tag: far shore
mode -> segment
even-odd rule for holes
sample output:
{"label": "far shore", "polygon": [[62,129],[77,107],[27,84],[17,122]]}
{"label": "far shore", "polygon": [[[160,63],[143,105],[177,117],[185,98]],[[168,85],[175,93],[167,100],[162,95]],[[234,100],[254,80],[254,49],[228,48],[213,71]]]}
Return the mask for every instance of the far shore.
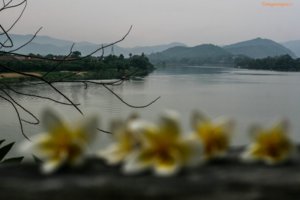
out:
{"label": "far shore", "polygon": [[[0,73],[0,79],[3,78],[17,78],[24,77],[26,76],[18,73]],[[22,72],[30,75],[40,76],[39,77],[43,76],[40,74],[42,73],[34,72]]]}

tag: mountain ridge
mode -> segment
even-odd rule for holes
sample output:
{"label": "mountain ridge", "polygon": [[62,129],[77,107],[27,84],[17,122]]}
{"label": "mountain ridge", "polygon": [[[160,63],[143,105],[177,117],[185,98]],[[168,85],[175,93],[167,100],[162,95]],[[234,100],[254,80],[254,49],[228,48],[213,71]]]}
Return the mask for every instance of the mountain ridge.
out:
{"label": "mountain ridge", "polygon": [[[98,48],[103,44],[95,44],[87,41],[77,42],[77,43],[69,40],[65,40],[43,35],[39,36],[36,36],[32,42],[16,52],[20,53],[27,54],[31,53],[45,55],[50,54],[59,55],[63,55],[68,54],[73,43],[75,44],[73,50],[81,51],[82,55],[86,55]],[[128,48],[122,47],[115,44],[113,50],[116,55],[123,54],[125,56],[129,56],[129,54],[149,54],[164,50],[176,46],[185,46],[185,44],[176,42],[171,42],[173,43],[159,45],[145,46],[139,46]],[[25,35],[15,34],[11,34],[11,37],[14,42],[14,46],[17,47],[25,43],[31,39],[34,36],[30,34]],[[108,55],[112,53],[112,49],[107,48],[104,55]],[[99,52],[99,53],[95,55],[99,55],[103,52]]]}
{"label": "mountain ridge", "polygon": [[199,45],[191,47],[176,47],[170,48],[164,51],[153,54],[151,54],[148,56],[151,62],[155,64],[161,65],[162,64],[186,64],[190,65],[213,64],[224,64],[224,60],[229,61],[228,58],[229,60],[232,56],[232,55],[221,47],[211,44],[201,44],[203,45]]}
{"label": "mountain ridge", "polygon": [[290,56],[295,58],[296,56],[291,50],[278,43],[274,41],[269,39],[264,39],[259,37],[257,38],[248,40],[240,42],[239,42],[229,45],[224,46],[223,48],[234,55],[244,55],[253,58],[261,58],[278,56],[283,55],[290,55]]}
{"label": "mountain ridge", "polygon": [[[300,41],[292,41],[281,44],[269,39],[257,38],[243,41],[224,46],[219,46],[212,44],[202,44],[190,47],[182,43],[176,42],[167,44],[147,46],[139,46],[127,48],[116,45],[112,48],[105,49],[104,55],[108,55],[112,53],[116,55],[122,54],[127,57],[131,54],[144,54],[149,55],[150,60],[157,60],[164,61],[163,58],[170,59],[175,56],[177,60],[184,60],[191,59],[195,61],[197,59],[211,60],[215,58],[221,62],[223,58],[228,60],[228,56],[233,56],[243,55],[252,58],[260,58],[284,55],[288,54],[293,57],[300,56]],[[69,53],[71,45],[75,42],[69,40],[60,39],[44,35],[37,35],[31,43],[18,51],[18,53],[28,54],[31,53],[45,55],[49,54],[60,55],[65,55]],[[81,51],[82,55],[86,55],[92,52],[102,46],[86,41],[75,43],[73,50]],[[33,37],[33,35],[29,35],[11,34],[11,37],[16,47],[25,43]],[[297,51],[296,56],[288,47],[290,46],[294,47],[291,49],[297,49],[299,46],[299,52]],[[103,52],[98,52],[97,56]]]}
{"label": "mountain ridge", "polygon": [[290,41],[289,41],[281,43],[282,45],[291,50],[295,53],[297,57],[300,57],[300,40],[292,40]]}

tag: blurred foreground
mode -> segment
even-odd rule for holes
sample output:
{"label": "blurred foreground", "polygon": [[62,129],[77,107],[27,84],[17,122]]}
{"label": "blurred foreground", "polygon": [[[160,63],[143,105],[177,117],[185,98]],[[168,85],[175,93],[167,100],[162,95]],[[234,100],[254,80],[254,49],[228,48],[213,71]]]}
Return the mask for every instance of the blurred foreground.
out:
{"label": "blurred foreground", "polygon": [[154,177],[151,173],[147,172],[136,176],[126,176],[121,173],[119,167],[108,167],[102,161],[92,159],[88,160],[83,168],[63,171],[64,169],[55,175],[45,176],[40,174],[37,165],[33,164],[25,164],[13,166],[6,166],[2,165],[0,169],[0,193],[1,199],[45,200],[62,199],[66,200],[70,199],[74,200],[81,199],[140,199],[206,199],[235,199],[239,200],[270,199],[274,200],[279,199],[298,199],[300,195],[300,160],[295,160],[294,162],[271,167],[260,164],[246,164],[238,161],[238,157],[241,149],[230,150],[229,156],[226,159],[205,164],[196,168],[183,171],[176,176],[165,178]]}

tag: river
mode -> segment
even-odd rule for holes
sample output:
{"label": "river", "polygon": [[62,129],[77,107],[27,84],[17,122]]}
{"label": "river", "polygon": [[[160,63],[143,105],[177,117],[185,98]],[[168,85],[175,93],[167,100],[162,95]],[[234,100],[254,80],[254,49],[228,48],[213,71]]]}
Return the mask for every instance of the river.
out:
{"label": "river", "polygon": [[[97,114],[101,122],[101,128],[108,129],[110,120],[114,118],[123,118],[133,111],[139,112],[142,117],[149,120],[156,121],[161,113],[165,110],[175,110],[180,113],[182,129],[187,133],[191,132],[190,123],[190,115],[193,110],[200,110],[212,118],[223,116],[233,118],[236,123],[233,139],[233,145],[243,145],[249,143],[248,129],[251,124],[258,123],[268,126],[274,121],[286,118],[290,120],[290,135],[296,142],[300,142],[300,73],[292,72],[281,72],[250,70],[221,67],[169,67],[156,70],[143,80],[131,80],[112,89],[129,103],[135,105],[143,105],[161,95],[159,100],[149,107],[141,109],[133,109],[122,103],[105,89],[97,85],[90,85],[86,90],[82,84],[73,84],[67,83],[55,85],[74,101],[80,103],[80,108],[88,115]],[[0,99],[0,139],[6,139],[8,143],[14,141],[18,144],[24,139],[20,132],[16,114],[10,104]],[[75,121],[81,116],[73,107],[59,105],[48,101],[12,94],[17,101],[37,115],[46,107],[51,107],[57,110],[66,120]],[[19,91],[32,93],[51,97],[60,100],[64,99],[44,84],[39,86],[20,86],[16,87]],[[99,137],[93,146],[94,150],[102,147],[110,140],[110,136],[99,132]],[[25,133],[32,136],[42,131],[41,126],[25,125]],[[16,148],[11,151],[11,155],[18,155]]]}

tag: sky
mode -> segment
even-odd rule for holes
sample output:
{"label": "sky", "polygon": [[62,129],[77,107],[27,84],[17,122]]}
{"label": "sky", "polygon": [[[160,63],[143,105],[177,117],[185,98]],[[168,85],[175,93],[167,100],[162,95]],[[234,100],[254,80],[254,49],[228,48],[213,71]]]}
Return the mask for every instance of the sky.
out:
{"label": "sky", "polygon": [[[133,28],[128,37],[119,45],[126,47],[163,44],[174,42],[182,42],[191,46],[206,43],[211,43],[219,45],[224,45],[258,37],[267,38],[280,42],[292,40],[300,40],[300,28],[299,24],[300,14],[300,0],[28,0],[28,6],[22,18],[12,31],[12,33],[27,34],[33,34],[41,25],[43,28],[39,35],[45,35],[75,41],[87,41],[100,44],[115,41],[122,37],[127,31],[132,24]],[[6,26],[20,13],[20,8],[0,13],[0,24]]]}

